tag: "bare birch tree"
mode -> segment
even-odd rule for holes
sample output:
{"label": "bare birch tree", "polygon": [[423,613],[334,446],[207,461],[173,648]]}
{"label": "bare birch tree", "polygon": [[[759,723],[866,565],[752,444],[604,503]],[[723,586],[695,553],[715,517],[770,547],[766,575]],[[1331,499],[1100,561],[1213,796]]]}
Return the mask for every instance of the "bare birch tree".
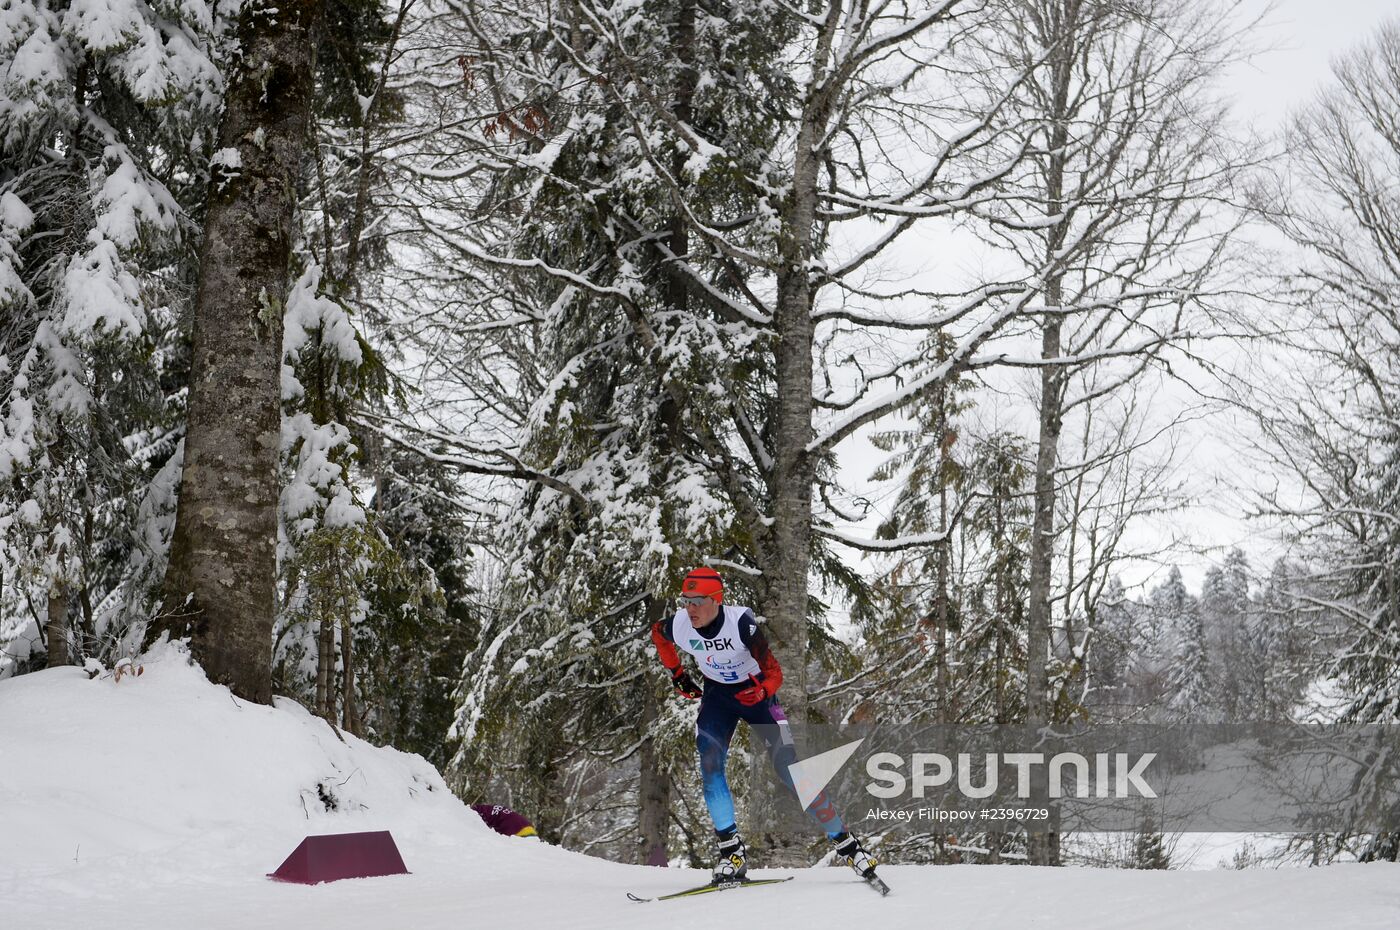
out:
{"label": "bare birch tree", "polygon": [[[1037,322],[1039,367],[1027,635],[1027,722],[1034,726],[1052,720],[1051,637],[1058,503],[1066,486],[1059,451],[1067,417],[1084,412],[1152,367],[1203,318],[1202,307],[1218,289],[1222,258],[1236,221],[1218,209],[1244,161],[1231,147],[1224,105],[1211,99],[1210,85],[1225,64],[1243,56],[1242,34],[1227,5],[1158,0],[1129,4],[1099,0],[1010,0],[999,5],[1003,28],[985,32],[991,69],[1030,69],[1004,112],[1017,125],[1030,127],[1024,169],[1009,173],[994,207],[980,210],[990,242],[1028,269],[1049,269],[1040,279]],[[1031,848],[1032,862],[1049,863],[1050,848],[1038,841]]]}
{"label": "bare birch tree", "polygon": [[[1370,41],[1333,63],[1334,83],[1294,118],[1285,139],[1291,173],[1266,185],[1260,208],[1298,249],[1282,284],[1278,310],[1284,321],[1271,333],[1278,350],[1254,371],[1239,399],[1259,424],[1258,461],[1279,476],[1275,484],[1256,490],[1259,512],[1282,521],[1308,572],[1288,594],[1306,607],[1319,642],[1331,648],[1325,672],[1345,684],[1349,719],[1364,723],[1393,722],[1400,714],[1400,683],[1396,632],[1400,619],[1400,490],[1400,433],[1397,429],[1400,389],[1400,206],[1393,179],[1400,152],[1400,27],[1393,23],[1381,28]],[[1359,843],[1362,855],[1394,859],[1400,844],[1394,834]],[[1380,766],[1365,773],[1365,782],[1384,783],[1395,776]]]}

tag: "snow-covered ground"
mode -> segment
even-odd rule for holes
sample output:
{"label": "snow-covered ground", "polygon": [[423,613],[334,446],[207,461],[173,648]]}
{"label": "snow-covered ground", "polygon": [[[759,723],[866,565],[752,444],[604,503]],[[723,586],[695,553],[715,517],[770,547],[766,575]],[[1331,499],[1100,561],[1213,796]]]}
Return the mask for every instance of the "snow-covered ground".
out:
{"label": "snow-covered ground", "polygon": [[[702,873],[613,864],[530,841],[496,836],[447,790],[439,774],[421,758],[345,738],[289,701],[271,709],[235,700],[225,688],[212,686],[172,647],[147,658],[143,676],[89,678],[80,668],[57,669],[0,682],[0,927],[33,930],[108,926],[314,930],[466,930],[473,927],[560,928],[716,928],[935,927],[1156,928],[1400,927],[1400,868],[1387,864],[1302,870],[1139,872],[975,866],[882,868],[895,893],[882,900],[842,868],[804,870],[790,883],[670,902],[631,903],[624,892],[656,895],[704,881]],[[265,878],[307,834],[390,829],[412,874],[303,887]],[[316,786],[335,796],[340,810],[327,812]]]}

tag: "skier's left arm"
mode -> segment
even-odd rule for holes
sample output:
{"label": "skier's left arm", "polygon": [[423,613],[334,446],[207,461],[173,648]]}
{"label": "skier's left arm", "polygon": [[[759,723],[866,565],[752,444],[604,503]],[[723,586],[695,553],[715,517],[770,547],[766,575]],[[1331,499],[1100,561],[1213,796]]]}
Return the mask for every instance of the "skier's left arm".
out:
{"label": "skier's left arm", "polygon": [[754,704],[774,696],[781,686],[783,675],[780,664],[770,648],[765,635],[758,625],[752,613],[747,611],[739,622],[740,639],[760,666],[760,676],[751,676],[752,686],[736,694],[736,698],[746,704]]}

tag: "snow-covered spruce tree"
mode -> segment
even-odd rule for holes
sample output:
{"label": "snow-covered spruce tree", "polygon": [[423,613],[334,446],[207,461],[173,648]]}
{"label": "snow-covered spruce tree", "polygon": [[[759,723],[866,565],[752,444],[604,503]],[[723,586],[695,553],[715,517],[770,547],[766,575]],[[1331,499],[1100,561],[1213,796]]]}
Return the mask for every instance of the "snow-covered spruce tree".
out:
{"label": "snow-covered spruce tree", "polygon": [[[496,263],[539,261],[539,273],[512,275],[511,286],[528,297],[541,339],[536,371],[541,387],[528,413],[518,461],[551,481],[528,485],[505,529],[500,550],[508,568],[497,620],[483,633],[479,655],[469,661],[463,688],[464,767],[476,791],[487,786],[487,773],[505,775],[546,830],[560,830],[567,813],[557,806],[573,774],[600,752],[657,754],[651,730],[676,731],[662,700],[644,630],[667,612],[680,573],[708,556],[751,565],[760,483],[733,447],[735,412],[761,392],[752,386],[762,367],[752,323],[732,309],[742,280],[728,280],[715,256],[690,257],[691,274],[705,274],[704,288],[672,268],[676,255],[688,256],[690,243],[661,180],[637,168],[637,144],[613,96],[665,92],[671,108],[696,133],[720,135],[736,147],[747,132],[758,149],[768,117],[743,94],[721,89],[696,97],[694,68],[717,68],[711,41],[742,48],[732,31],[712,22],[687,39],[696,7],[681,3],[680,20],[637,20],[634,41],[650,44],[658,67],[645,84],[600,53],[589,61],[607,75],[606,83],[579,72],[569,35],[542,34],[531,42],[547,49],[558,67],[580,75],[569,97],[522,96],[483,127],[483,140],[506,169],[492,191],[493,207],[521,214],[512,238],[494,245]],[[687,193],[710,212],[751,210],[756,195],[722,172],[706,174],[701,165]],[[487,57],[472,78],[498,95],[503,91]],[[595,821],[578,823],[565,841],[609,832]],[[528,160],[542,147],[551,159],[546,177]],[[734,572],[730,596],[742,598],[744,573]],[[753,119],[732,121],[732,113],[751,111]]]}
{"label": "snow-covered spruce tree", "polygon": [[1138,714],[1150,719],[1160,719],[1171,695],[1172,678],[1179,637],[1183,630],[1189,629],[1193,616],[1201,609],[1187,590],[1179,568],[1173,565],[1165,579],[1150,592],[1142,619],[1132,642],[1129,676],[1131,701]]}
{"label": "snow-covered spruce tree", "polygon": [[1164,870],[1171,868],[1171,854],[1166,837],[1157,828],[1150,814],[1145,817],[1138,831],[1133,838],[1133,844],[1124,867],[1132,869]]}
{"label": "snow-covered spruce tree", "polygon": [[1204,576],[1199,606],[1207,642],[1207,653],[1211,663],[1210,676],[1213,680],[1215,702],[1222,719],[1228,723],[1251,719],[1248,678],[1252,659],[1249,649],[1252,606],[1249,590],[1250,576],[1246,558],[1241,550],[1233,549],[1227,555],[1223,565],[1211,567]]}
{"label": "snow-covered spruce tree", "polygon": [[980,490],[959,527],[966,543],[980,553],[982,568],[975,577],[960,612],[962,618],[961,681],[954,687],[960,692],[966,721],[1006,724],[1025,721],[1026,623],[1030,513],[1028,495],[1028,453],[1024,440],[1010,433],[995,433],[985,438],[974,455],[979,466],[973,478]]}
{"label": "snow-covered spruce tree", "polygon": [[[1016,723],[1024,720],[1026,558],[1029,523],[1028,457],[1025,440],[1006,431],[980,436],[969,426],[956,426],[949,419],[942,455],[915,430],[902,439],[911,444],[904,454],[921,460],[908,474],[919,482],[901,489],[909,497],[896,516],[907,540],[937,538],[939,531],[909,532],[921,524],[903,522],[906,516],[936,521],[947,519],[948,550],[946,619],[947,707],[938,707],[939,603],[937,549],[901,559],[898,567],[874,586],[877,597],[870,607],[853,612],[869,642],[868,666],[847,685],[832,690],[862,708],[875,709],[875,719],[903,719],[958,723]],[[890,680],[863,681],[889,662],[901,672]],[[949,511],[942,517],[937,497],[927,493],[945,481]],[[899,443],[902,435],[894,431],[880,435],[880,442]],[[938,419],[937,392],[931,405],[920,409]],[[908,661],[922,666],[922,675],[910,675]],[[860,719],[861,709],[847,715]]]}
{"label": "snow-covered spruce tree", "polygon": [[[917,399],[948,372],[930,371],[900,388],[896,384],[927,360],[916,348],[871,372],[820,377],[812,359],[820,353],[838,365],[849,358],[847,335],[868,328],[927,332],[956,326],[960,340],[944,368],[962,365],[1025,304],[1014,300],[990,310],[992,296],[1025,290],[1018,285],[977,289],[940,302],[933,318],[906,318],[876,305],[907,299],[915,291],[907,285],[870,289],[864,273],[916,222],[955,213],[982,195],[996,173],[957,178],[960,154],[977,145],[999,97],[978,100],[979,114],[953,128],[942,102],[923,104],[904,90],[935,66],[944,46],[920,44],[932,33],[963,37],[981,6],[956,2],[914,11],[888,4],[834,7],[819,21],[785,8],[726,7],[721,17],[696,15],[696,102],[741,94],[753,101],[724,114],[725,133],[705,135],[676,118],[675,82],[656,82],[685,41],[659,49],[645,38],[657,32],[651,16],[684,31],[685,15],[666,16],[669,5],[570,4],[558,14],[574,70],[531,82],[542,46],[516,37],[508,62],[481,50],[463,58],[488,65],[516,88],[496,125],[559,139],[576,131],[566,108],[551,106],[556,89],[594,88],[619,115],[610,131],[622,134],[634,176],[648,181],[669,201],[668,235],[616,223],[630,235],[663,244],[684,229],[685,255],[668,248],[670,267],[694,299],[764,335],[771,357],[772,391],[756,405],[731,415],[725,425],[742,441],[735,446],[762,478],[765,504],[752,520],[758,584],[774,641],[791,669],[789,704],[794,720],[806,717],[807,669],[815,627],[807,590],[813,574],[841,575],[836,560],[820,561],[820,538],[860,544],[829,529],[837,504],[823,491],[824,471],[836,446],[864,425]],[[891,221],[870,240],[832,252],[836,224],[852,223],[868,234],[872,216]],[[908,179],[886,157],[906,145],[929,156],[929,168]],[[553,148],[528,165],[541,184],[553,183]],[[733,185],[747,200],[711,198],[708,179]],[[714,282],[737,289],[737,297],[722,300]],[[776,130],[759,145],[750,144],[755,131]],[[587,278],[567,282],[586,289]]]}
{"label": "snow-covered spruce tree", "polygon": [[[955,373],[918,404],[908,428],[885,430],[872,435],[872,444],[889,455],[873,475],[874,480],[903,479],[889,516],[876,533],[879,538],[898,540],[890,565],[873,584],[871,602],[852,611],[862,630],[864,668],[857,686],[849,689],[863,705],[878,704],[878,719],[891,722],[924,718],[946,723],[958,719],[951,700],[949,649],[962,625],[957,610],[963,599],[954,589],[952,540],[969,498],[968,473],[977,467],[966,462],[968,443],[958,444],[967,429],[962,416],[972,404],[966,396],[972,386]],[[942,334],[930,340],[933,365],[945,360],[953,342]]]}
{"label": "snow-covered spruce tree", "polygon": [[[877,535],[900,538],[909,549],[896,555],[891,568],[875,582],[872,605],[852,612],[861,629],[861,670],[831,691],[855,704],[847,719],[950,724],[1012,724],[1024,720],[1026,558],[1029,523],[1029,472],[1025,441],[1004,431],[980,437],[975,430],[976,411],[969,385],[954,377],[949,400],[939,390],[919,406],[919,419],[911,430],[876,434],[880,447],[904,448],[884,465],[881,475],[907,475],[888,520]],[[918,833],[883,845],[886,859],[921,862],[962,861],[941,833]],[[990,862],[1016,848],[1012,837],[995,832],[959,837],[958,846],[985,850]]]}
{"label": "snow-covered spruce tree", "polygon": [[[291,693],[306,697],[316,713],[334,722],[338,705],[341,726],[358,735],[366,732],[356,672],[365,664],[356,659],[356,645],[381,639],[390,618],[370,615],[372,605],[388,607],[392,613],[417,612],[434,614],[432,579],[398,554],[363,504],[352,470],[358,453],[347,426],[352,406],[386,393],[386,374],[373,349],[355,329],[344,307],[320,291],[320,266],[311,263],[291,289],[286,305],[284,340],[282,448],[286,478],[280,497],[279,559],[286,591],[276,630],[277,682]],[[299,681],[298,668],[309,673]]]}
{"label": "snow-covered spruce tree", "polygon": [[276,548],[284,317],[295,226],[296,184],[306,157],[312,93],[313,34],[322,11],[322,0],[269,3],[252,0],[241,8],[235,32],[238,49],[229,73],[210,179],[193,322],[193,352],[182,480],[162,611],[150,632],[191,637],[192,653],[214,682],[227,684],[237,695],[263,704],[271,700],[271,644],[276,605]]}
{"label": "snow-covered spruce tree", "polygon": [[184,365],[179,320],[188,305],[210,136],[221,100],[214,5],[195,1],[176,5],[129,0],[105,4],[17,2],[0,9],[0,411],[0,568],[7,580],[0,604],[0,676],[10,673],[37,642],[35,626],[46,626],[49,664],[91,657],[110,661],[114,653],[134,647],[123,636],[133,620],[149,614],[164,567],[176,476]]}
{"label": "snow-covered spruce tree", "polygon": [[[1029,535],[1031,526],[1029,449],[1023,437],[1000,431],[978,438],[975,446],[967,451],[970,504],[956,528],[958,557],[952,574],[958,579],[957,612],[961,626],[953,650],[954,673],[951,686],[955,715],[949,722],[1006,725],[1026,721],[1025,701]],[[994,830],[965,837],[969,846],[985,850],[983,862],[1000,863],[1005,852],[1025,856],[1027,835]]]}
{"label": "snow-covered spruce tree", "polygon": [[[1377,462],[1366,471],[1361,507],[1374,535],[1360,534],[1335,554],[1327,599],[1347,618],[1345,639],[1328,670],[1341,681],[1349,702],[1343,716],[1348,722],[1393,724],[1400,716],[1400,649],[1395,645],[1400,624],[1400,433],[1390,416],[1384,422],[1373,424],[1374,434],[1385,444]],[[1400,860],[1400,834],[1394,831],[1353,837],[1359,830],[1377,822],[1394,823],[1395,810],[1393,793],[1375,786],[1393,784],[1400,773],[1388,745],[1378,748],[1352,780],[1353,802],[1348,813],[1348,827],[1334,840],[1338,848],[1349,841],[1363,861]],[[1386,364],[1395,365],[1395,355]]]}
{"label": "snow-covered spruce tree", "polygon": [[1184,606],[1184,615],[1178,608],[1175,619],[1174,658],[1166,691],[1166,702],[1174,717],[1191,722],[1210,722],[1218,719],[1214,706],[1212,680],[1211,650],[1206,632],[1202,604],[1189,603]]}
{"label": "snow-covered spruce tree", "polygon": [[[381,413],[401,395],[370,335],[383,335],[384,309],[377,303],[376,275],[385,256],[382,243],[364,244],[365,231],[382,217],[383,180],[370,153],[370,141],[396,113],[397,97],[385,86],[407,7],[392,13],[375,0],[329,3],[317,38],[315,107],[317,149],[302,163],[300,220],[303,270],[288,299],[285,314],[282,443],[285,466],[279,544],[283,596],[275,636],[275,677],[279,690],[302,697],[319,714],[353,732],[397,743],[395,726],[412,723],[403,713],[379,714],[386,706],[379,689],[401,694],[423,691],[425,671],[437,647],[442,629],[441,597],[434,578],[411,549],[401,549],[380,523],[378,495],[394,478],[391,466],[406,457],[363,456],[363,443],[376,444],[376,434],[356,435],[362,412]],[[390,668],[404,677],[395,682]]]}
{"label": "snow-covered spruce tree", "polygon": [[[1274,562],[1255,599],[1250,630],[1251,673],[1249,677],[1251,697],[1257,719],[1276,721],[1292,719],[1293,710],[1302,702],[1315,659],[1314,646],[1321,646],[1308,624],[1300,595],[1307,580],[1300,576],[1297,565],[1281,556]],[[1326,647],[1315,650],[1320,655]]]}
{"label": "snow-covered spruce tree", "polygon": [[1113,574],[1095,602],[1094,637],[1087,652],[1084,678],[1087,684],[1084,705],[1091,719],[1107,722],[1117,722],[1130,714],[1128,667],[1136,631],[1141,620],[1139,606],[1131,600],[1120,578]]}

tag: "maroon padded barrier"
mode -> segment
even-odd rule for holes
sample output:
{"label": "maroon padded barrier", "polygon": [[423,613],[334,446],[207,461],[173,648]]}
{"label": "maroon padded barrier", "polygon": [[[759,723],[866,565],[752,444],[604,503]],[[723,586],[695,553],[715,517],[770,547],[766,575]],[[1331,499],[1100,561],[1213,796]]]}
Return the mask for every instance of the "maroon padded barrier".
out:
{"label": "maroon padded barrier", "polygon": [[341,834],[307,836],[270,877],[280,881],[308,884],[315,884],[349,878],[358,878],[409,873],[389,831]]}

